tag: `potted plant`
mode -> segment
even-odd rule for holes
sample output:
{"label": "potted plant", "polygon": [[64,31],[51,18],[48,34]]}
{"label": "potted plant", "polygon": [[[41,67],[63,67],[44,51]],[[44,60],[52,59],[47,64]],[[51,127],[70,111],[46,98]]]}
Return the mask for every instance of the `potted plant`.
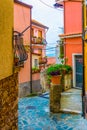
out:
{"label": "potted plant", "polygon": [[62,78],[61,71],[61,66],[63,65],[59,64],[54,64],[56,65],[51,65],[51,66],[47,68],[47,75],[51,76],[51,80],[52,84],[61,84],[61,76]]}

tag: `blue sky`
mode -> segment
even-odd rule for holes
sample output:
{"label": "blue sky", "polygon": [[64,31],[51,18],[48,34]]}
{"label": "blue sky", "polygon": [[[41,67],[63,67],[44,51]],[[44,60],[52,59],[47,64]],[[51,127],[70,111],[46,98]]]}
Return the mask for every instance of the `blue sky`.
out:
{"label": "blue sky", "polygon": [[[33,6],[32,11],[32,18],[38,21],[39,22],[40,22],[45,25],[49,27],[49,29],[47,33],[47,37],[46,38],[48,43],[48,47],[55,47],[55,45],[58,43],[55,41],[59,40],[58,35],[58,34],[62,33],[62,31],[61,27],[63,27],[63,13],[62,9],[55,9],[53,6],[53,5],[55,2],[55,0],[19,0]],[[53,50],[48,51],[47,52],[48,55],[50,52],[51,51],[52,54],[55,53],[55,48]],[[45,2],[46,4],[46,5],[44,4]]]}

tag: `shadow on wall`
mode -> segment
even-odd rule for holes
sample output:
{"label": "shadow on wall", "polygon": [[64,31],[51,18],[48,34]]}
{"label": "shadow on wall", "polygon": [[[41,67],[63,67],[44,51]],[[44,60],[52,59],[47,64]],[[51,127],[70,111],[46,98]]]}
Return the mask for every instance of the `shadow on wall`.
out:
{"label": "shadow on wall", "polygon": [[[30,82],[25,82],[27,83],[20,84],[19,89],[19,98],[25,97],[29,95],[30,93]],[[42,88],[40,84],[40,80],[41,79],[32,81],[32,93],[35,93],[42,92]]]}

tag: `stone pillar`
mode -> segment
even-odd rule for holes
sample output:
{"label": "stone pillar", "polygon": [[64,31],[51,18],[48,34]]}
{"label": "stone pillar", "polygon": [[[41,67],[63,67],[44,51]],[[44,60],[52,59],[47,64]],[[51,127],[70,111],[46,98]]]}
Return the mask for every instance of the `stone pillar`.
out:
{"label": "stone pillar", "polygon": [[18,73],[16,73],[4,79],[0,80],[0,130],[18,130]]}
{"label": "stone pillar", "polygon": [[50,112],[57,113],[59,112],[60,108],[60,101],[62,89],[62,86],[61,85],[57,85],[51,84],[50,91]]}

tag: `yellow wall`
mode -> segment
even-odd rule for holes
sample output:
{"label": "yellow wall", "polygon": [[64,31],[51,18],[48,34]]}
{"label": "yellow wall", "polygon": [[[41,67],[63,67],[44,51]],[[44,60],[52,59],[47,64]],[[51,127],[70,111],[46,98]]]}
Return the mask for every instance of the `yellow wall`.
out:
{"label": "yellow wall", "polygon": [[85,47],[84,57],[85,65],[85,78],[84,76],[85,80],[85,89],[87,94],[87,44],[86,42],[84,47]]}
{"label": "yellow wall", "polygon": [[[85,85],[85,93],[87,93],[87,42],[84,42],[84,71]],[[87,27],[86,22],[87,24],[86,20],[87,22],[86,13],[86,5],[84,3],[84,30],[87,30],[87,29],[86,29]],[[84,38],[87,39],[87,31]]]}
{"label": "yellow wall", "polygon": [[13,66],[13,56],[12,43],[12,39],[13,23],[13,0],[0,0],[0,80],[11,75],[12,74]]}

